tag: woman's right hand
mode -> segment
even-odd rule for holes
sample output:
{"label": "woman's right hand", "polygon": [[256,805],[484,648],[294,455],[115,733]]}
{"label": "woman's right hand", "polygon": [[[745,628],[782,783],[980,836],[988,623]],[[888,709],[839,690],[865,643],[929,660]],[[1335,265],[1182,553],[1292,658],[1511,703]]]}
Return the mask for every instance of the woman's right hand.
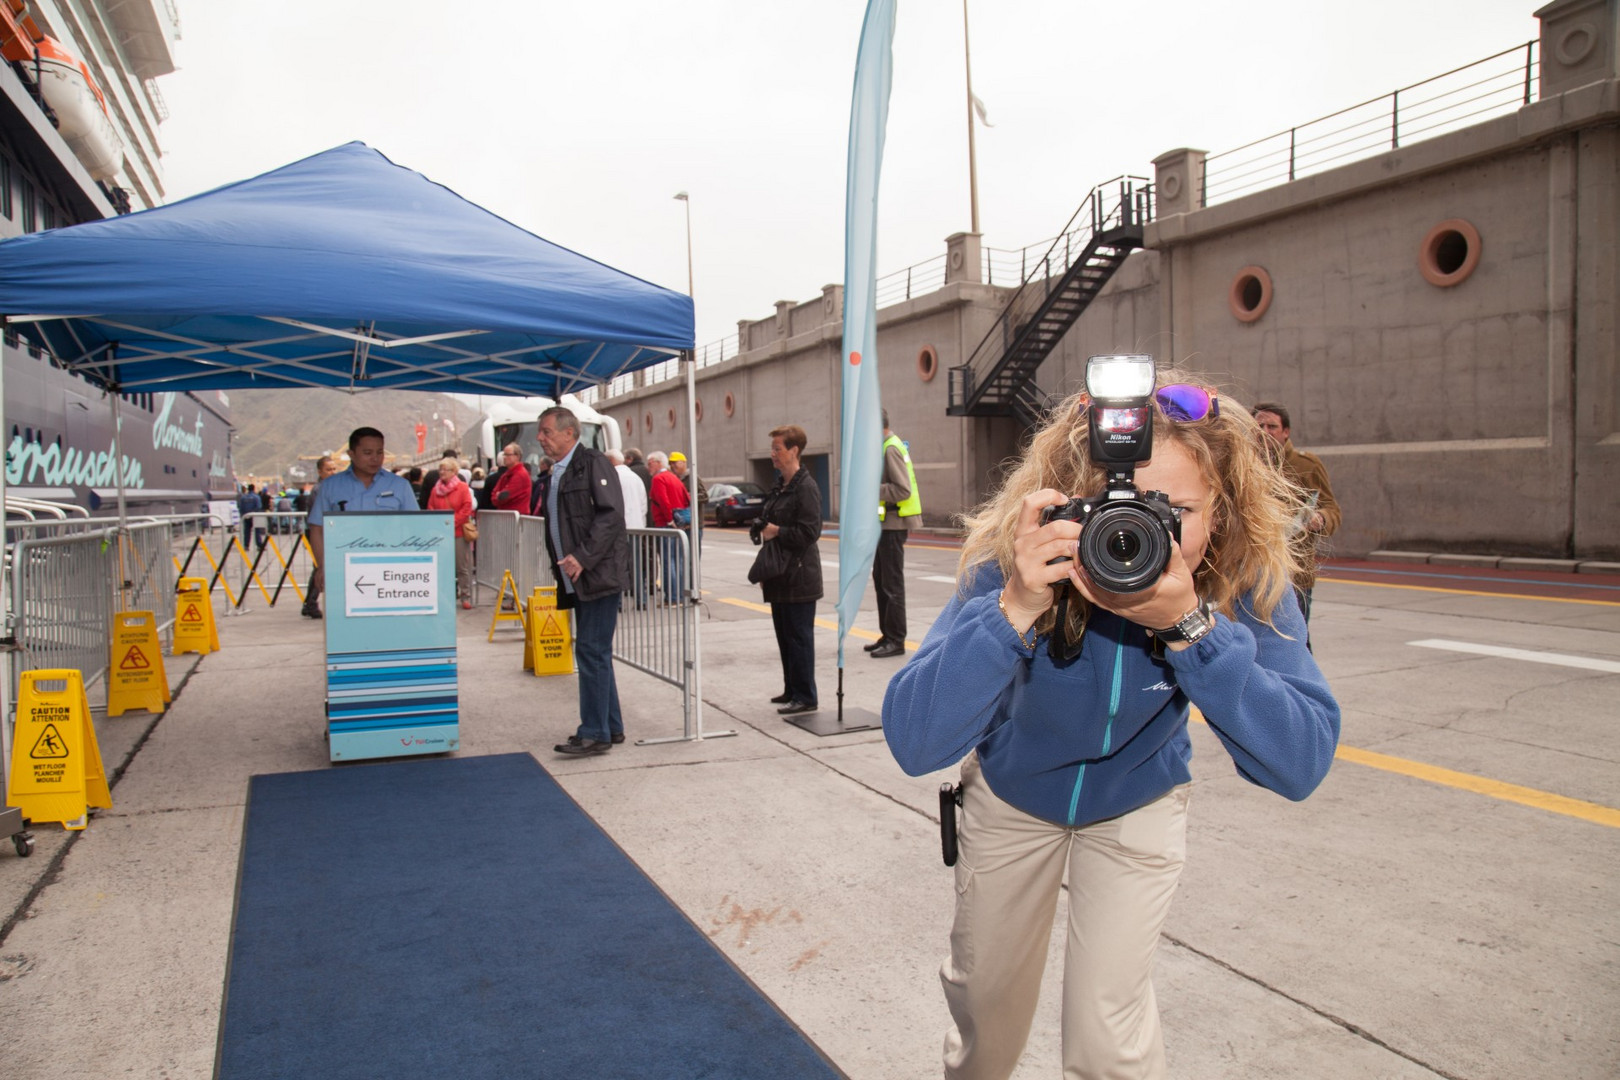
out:
{"label": "woman's right hand", "polygon": [[781,531],[779,526],[774,523],[767,523],[763,528],[761,532],[762,541],[775,539]]}
{"label": "woman's right hand", "polygon": [[[1061,505],[1068,501],[1068,496],[1048,487],[1023,498],[1015,534],[1013,571],[1004,587],[1002,599],[1015,626],[1022,630],[1028,629],[1054,602],[1052,584],[1072,578],[1080,525],[1074,521],[1058,520],[1041,525],[1041,513],[1046,507]],[[1061,558],[1068,560],[1052,564],[1051,560]]]}

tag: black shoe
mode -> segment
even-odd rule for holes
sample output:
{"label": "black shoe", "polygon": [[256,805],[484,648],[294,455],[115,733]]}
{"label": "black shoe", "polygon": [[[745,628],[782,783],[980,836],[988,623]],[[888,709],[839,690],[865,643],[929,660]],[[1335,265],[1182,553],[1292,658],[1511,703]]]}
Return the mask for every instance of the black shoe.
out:
{"label": "black shoe", "polygon": [[818,711],[818,705],[799,701],[792,701],[777,710],[780,715],[787,716]]}
{"label": "black shoe", "polygon": [[885,658],[902,655],[906,652],[903,644],[891,641],[883,643],[877,648],[871,651],[870,655],[874,658]]}
{"label": "black shoe", "polygon": [[[566,741],[568,745],[577,747],[584,745],[584,741],[578,735],[570,736]],[[623,732],[610,735],[612,745],[617,745],[625,742],[625,736]]]}
{"label": "black shoe", "polygon": [[791,694],[785,693],[770,698],[770,703],[779,705],[789,703],[793,700]]}
{"label": "black shoe", "polygon": [[887,638],[880,638],[879,640],[866,644],[862,647],[865,652],[871,653],[884,646],[887,642]]}
{"label": "black shoe", "polygon": [[589,756],[605,753],[611,750],[612,743],[593,740],[582,740],[577,737],[571,737],[567,742],[554,746],[554,752],[561,754],[575,756]]}
{"label": "black shoe", "polygon": [[318,606],[305,605],[301,609],[301,614],[305,617],[318,620],[322,619],[322,612]]}

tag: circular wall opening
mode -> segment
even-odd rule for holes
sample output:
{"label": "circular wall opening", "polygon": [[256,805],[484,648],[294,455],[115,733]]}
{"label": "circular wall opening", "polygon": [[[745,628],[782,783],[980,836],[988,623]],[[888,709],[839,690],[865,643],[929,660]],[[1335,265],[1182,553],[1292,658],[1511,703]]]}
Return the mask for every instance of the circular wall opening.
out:
{"label": "circular wall opening", "polygon": [[728,418],[734,416],[735,410],[735,400],[733,392],[727,392],[724,399],[723,405],[724,413]]}
{"label": "circular wall opening", "polygon": [[703,419],[703,403],[701,398],[697,398],[694,402],[695,419],[700,423]]}
{"label": "circular wall opening", "polygon": [[1467,279],[1478,265],[1482,249],[1481,238],[1476,228],[1464,219],[1450,219],[1439,223],[1429,230],[1420,247],[1419,258],[1420,272],[1426,281],[1439,287],[1451,287]]}
{"label": "circular wall opening", "polygon": [[932,380],[937,372],[938,362],[937,350],[931,345],[924,345],[919,351],[916,360],[917,372],[921,381],[928,382]]}
{"label": "circular wall opening", "polygon": [[651,412],[644,413],[644,431],[648,436],[652,435],[654,428],[653,418]]}
{"label": "circular wall opening", "polygon": [[667,422],[669,427],[673,428],[676,424],[676,410],[672,407],[667,410]]}
{"label": "circular wall opening", "polygon": [[626,417],[624,424],[626,435],[633,435],[634,431],[634,417]]}
{"label": "circular wall opening", "polygon": [[1234,276],[1228,298],[1230,311],[1240,322],[1249,323],[1255,322],[1265,314],[1273,297],[1273,286],[1270,276],[1263,267],[1252,265],[1243,268]]}

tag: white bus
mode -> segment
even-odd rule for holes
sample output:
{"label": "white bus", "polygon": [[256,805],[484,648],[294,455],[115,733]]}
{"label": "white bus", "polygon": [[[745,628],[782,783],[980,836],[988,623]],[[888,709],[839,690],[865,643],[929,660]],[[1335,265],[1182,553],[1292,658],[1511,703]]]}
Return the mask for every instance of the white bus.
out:
{"label": "white bus", "polygon": [[[494,467],[499,449],[514,442],[522,447],[525,463],[532,472],[544,455],[537,438],[538,414],[559,402],[546,397],[482,398],[483,417],[472,433],[476,439],[476,446],[464,447],[486,471]],[[619,425],[615,419],[599,413],[570,394],[562,397],[560,404],[574,413],[579,422],[581,443],[599,451],[623,449]]]}

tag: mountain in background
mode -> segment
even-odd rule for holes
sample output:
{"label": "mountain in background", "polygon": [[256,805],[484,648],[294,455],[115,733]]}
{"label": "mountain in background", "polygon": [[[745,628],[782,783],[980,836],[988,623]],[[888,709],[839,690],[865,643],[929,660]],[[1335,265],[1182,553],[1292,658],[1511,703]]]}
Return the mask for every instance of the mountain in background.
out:
{"label": "mountain in background", "polygon": [[[437,460],[447,446],[465,446],[470,451],[480,413],[475,406],[447,395],[408,391],[371,391],[353,394],[338,390],[230,390],[230,407],[235,433],[231,455],[237,477],[279,477],[289,482],[314,476],[314,458],[345,449],[349,433],[359,426],[372,426],[383,432],[392,467],[405,462],[417,463],[415,424],[428,426],[426,460]],[[304,476],[290,470],[301,467]]]}

